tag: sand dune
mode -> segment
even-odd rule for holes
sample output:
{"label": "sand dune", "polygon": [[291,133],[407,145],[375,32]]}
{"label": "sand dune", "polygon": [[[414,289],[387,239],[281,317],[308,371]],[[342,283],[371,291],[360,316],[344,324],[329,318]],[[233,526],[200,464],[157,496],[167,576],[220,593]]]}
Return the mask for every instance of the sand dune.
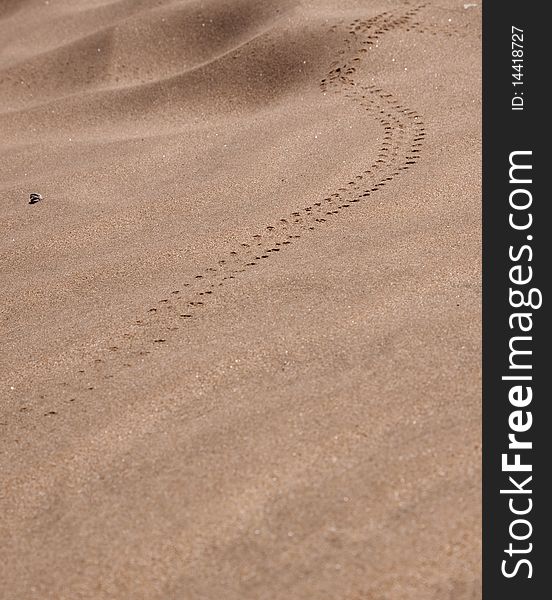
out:
{"label": "sand dune", "polygon": [[[480,9],[453,0],[348,2],[133,0],[4,0],[0,5],[0,223],[1,390],[0,597],[10,599],[199,599],[458,600],[480,598],[480,346],[480,217]],[[28,205],[30,192],[42,193],[43,201]]]}

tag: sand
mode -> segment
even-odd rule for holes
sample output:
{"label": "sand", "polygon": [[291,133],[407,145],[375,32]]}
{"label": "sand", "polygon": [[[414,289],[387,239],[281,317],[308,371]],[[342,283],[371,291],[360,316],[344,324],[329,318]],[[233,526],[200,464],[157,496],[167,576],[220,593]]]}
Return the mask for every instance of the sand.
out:
{"label": "sand", "polygon": [[[3,0],[0,4],[0,344],[0,598],[8,600],[144,599],[266,600],[459,600],[480,598],[480,54],[480,7],[459,2],[215,0]],[[32,192],[43,194],[40,203],[28,204]]]}

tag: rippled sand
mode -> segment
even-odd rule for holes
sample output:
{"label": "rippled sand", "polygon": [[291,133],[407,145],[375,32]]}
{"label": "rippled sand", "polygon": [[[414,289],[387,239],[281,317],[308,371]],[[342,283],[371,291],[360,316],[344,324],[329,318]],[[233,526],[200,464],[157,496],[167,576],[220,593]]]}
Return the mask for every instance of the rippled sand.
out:
{"label": "rippled sand", "polygon": [[[8,600],[189,600],[459,600],[480,598],[480,7],[459,2],[212,0],[3,0],[0,4],[0,454],[0,598]],[[34,191],[44,199],[29,205]]]}

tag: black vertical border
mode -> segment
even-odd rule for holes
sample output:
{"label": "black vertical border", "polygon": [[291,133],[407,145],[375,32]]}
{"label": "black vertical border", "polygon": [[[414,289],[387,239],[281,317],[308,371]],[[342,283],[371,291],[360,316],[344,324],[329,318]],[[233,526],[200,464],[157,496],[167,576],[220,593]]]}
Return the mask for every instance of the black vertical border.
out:
{"label": "black vertical border", "polygon": [[[551,54],[547,41],[552,38],[552,30],[546,26],[546,3],[505,0],[484,0],[483,5],[483,594],[484,600],[530,600],[552,596],[550,580],[552,576],[549,513],[552,509],[552,468],[552,421],[550,407],[552,400],[548,378],[552,376],[552,343],[548,318],[549,282],[552,271],[552,233],[548,216],[552,198],[546,182],[552,169],[548,167],[549,148],[544,143],[547,130],[552,129],[545,108],[550,69],[546,67]],[[512,310],[509,305],[509,270],[512,264],[508,256],[509,246],[518,247],[526,243],[527,232],[516,232],[509,227],[509,195],[513,188],[509,181],[509,153],[518,150],[532,150],[532,172],[533,258],[530,264],[533,269],[532,285],[543,292],[543,306],[538,310],[526,309],[533,313],[532,370],[533,401],[528,409],[532,412],[533,426],[524,439],[531,439],[534,447],[524,454],[533,464],[531,483],[533,508],[528,517],[534,530],[531,536],[532,551],[524,556],[530,559],[533,570],[532,579],[527,578],[528,568],[520,568],[519,576],[505,578],[500,569],[510,540],[508,529],[514,517],[508,508],[508,496],[500,495],[500,490],[508,487],[508,474],[501,471],[501,454],[507,451],[510,412],[516,409],[508,402],[508,391],[512,383],[500,380],[508,371],[510,329],[508,319]],[[513,111],[510,104],[513,96],[511,38],[512,25],[524,30],[523,111]]]}

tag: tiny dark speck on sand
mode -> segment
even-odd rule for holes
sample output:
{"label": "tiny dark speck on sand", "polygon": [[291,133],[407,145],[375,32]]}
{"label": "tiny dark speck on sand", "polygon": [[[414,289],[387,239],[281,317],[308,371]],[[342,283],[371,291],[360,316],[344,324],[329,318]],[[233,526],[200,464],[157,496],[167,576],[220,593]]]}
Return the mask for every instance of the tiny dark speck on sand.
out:
{"label": "tiny dark speck on sand", "polygon": [[29,204],[34,204],[42,200],[43,198],[41,194],[37,193],[31,193],[30,196]]}

